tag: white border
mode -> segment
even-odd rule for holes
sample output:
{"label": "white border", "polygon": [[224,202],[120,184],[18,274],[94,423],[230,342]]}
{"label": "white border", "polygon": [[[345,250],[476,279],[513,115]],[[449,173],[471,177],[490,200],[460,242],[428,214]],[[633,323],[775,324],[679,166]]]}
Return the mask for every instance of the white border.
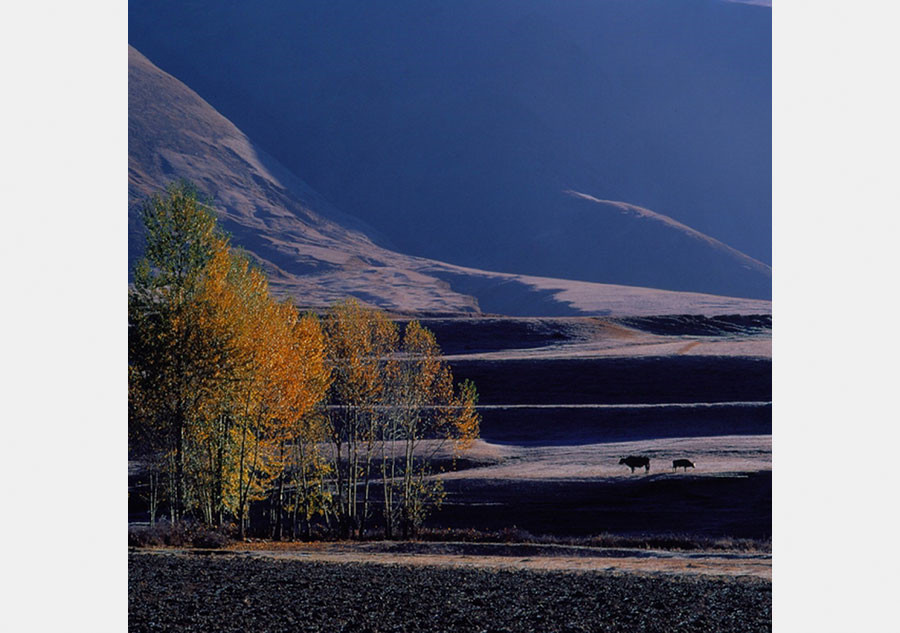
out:
{"label": "white border", "polygon": [[0,462],[4,490],[2,528],[5,630],[66,630],[118,631],[127,629],[126,490],[127,403],[126,304],[127,268],[127,2],[21,3],[5,7],[0,25],[0,56],[3,80],[3,247],[0,251],[3,275],[3,457]]}
{"label": "white border", "polygon": [[776,0],[774,11],[774,244],[773,344],[774,366],[774,622],[776,631],[856,631],[896,626],[897,575],[896,456],[898,416],[893,400],[898,387],[897,356],[898,272],[898,147],[898,65],[897,10],[893,2]]}
{"label": "white border", "polygon": [[[898,416],[893,397],[897,388],[898,201],[900,196],[897,8],[883,1],[776,0],[774,16],[774,264],[775,630],[847,631],[892,624],[897,588],[896,524]],[[0,469],[6,489],[2,527],[6,587],[4,621],[13,630],[124,630],[127,625],[127,568],[125,563],[126,317],[127,4],[109,1],[77,4],[59,2],[6,8],[0,28],[0,55],[4,80],[4,248],[0,250],[4,283],[4,455]]]}

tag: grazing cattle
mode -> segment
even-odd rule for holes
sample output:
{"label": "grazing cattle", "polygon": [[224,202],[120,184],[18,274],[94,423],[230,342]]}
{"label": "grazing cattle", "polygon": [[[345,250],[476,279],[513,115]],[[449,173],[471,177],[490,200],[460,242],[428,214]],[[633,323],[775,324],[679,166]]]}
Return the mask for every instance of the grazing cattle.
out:
{"label": "grazing cattle", "polygon": [[645,472],[649,472],[650,466],[650,460],[648,457],[638,456],[628,456],[628,457],[620,459],[619,465],[624,464],[631,468],[631,472],[633,473],[637,467],[645,467]]}
{"label": "grazing cattle", "polygon": [[687,467],[695,468],[694,464],[690,460],[684,459],[677,459],[673,461],[673,469],[677,470],[678,467],[683,467],[686,473]]}

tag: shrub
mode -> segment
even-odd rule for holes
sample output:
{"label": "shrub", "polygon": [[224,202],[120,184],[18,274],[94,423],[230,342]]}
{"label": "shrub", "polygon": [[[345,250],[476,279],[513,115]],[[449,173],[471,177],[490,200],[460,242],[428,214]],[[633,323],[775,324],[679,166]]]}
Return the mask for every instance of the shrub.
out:
{"label": "shrub", "polygon": [[162,521],[150,526],[129,526],[128,542],[130,547],[159,547],[163,546],[176,547],[217,548],[225,547],[231,542],[233,529],[230,527],[217,529],[208,527],[198,523],[187,521],[173,523],[166,521]]}

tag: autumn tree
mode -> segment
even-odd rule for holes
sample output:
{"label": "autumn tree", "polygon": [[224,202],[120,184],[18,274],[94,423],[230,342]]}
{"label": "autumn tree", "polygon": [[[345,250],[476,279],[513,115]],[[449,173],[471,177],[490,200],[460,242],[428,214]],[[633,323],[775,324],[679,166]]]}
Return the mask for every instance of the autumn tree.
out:
{"label": "autumn tree", "polygon": [[267,473],[275,483],[271,493],[271,517],[274,538],[281,538],[289,509],[286,487],[294,471],[299,470],[304,489],[305,515],[308,519],[314,497],[308,487],[310,479],[316,481],[316,471],[321,468],[318,450],[319,442],[325,439],[322,426],[316,423],[319,418],[317,406],[323,399],[332,377],[325,363],[325,340],[318,318],[313,315],[299,316],[292,304],[282,303],[274,306],[271,312],[267,336],[269,341],[265,350],[267,378],[263,394],[269,419],[267,445]]}
{"label": "autumn tree", "polygon": [[240,536],[245,535],[251,502],[269,498],[272,506],[271,519],[279,537],[286,507],[285,490],[293,444],[308,445],[320,439],[306,435],[311,427],[306,421],[323,398],[329,382],[329,373],[324,362],[324,337],[317,318],[311,315],[300,316],[292,303],[272,301],[265,275],[242,254],[230,252],[218,254],[208,264],[200,301],[209,306],[207,330],[225,333],[221,338],[230,342],[229,372],[219,384],[219,389],[207,399],[198,428],[207,431],[200,444],[206,447],[206,470],[207,496],[220,517],[226,508],[237,518]]}
{"label": "autumn tree", "polygon": [[285,510],[290,514],[290,537],[294,538],[301,535],[307,538],[311,536],[312,519],[317,516],[327,517],[328,510],[332,503],[332,496],[326,485],[332,471],[332,466],[322,446],[328,443],[328,429],[326,417],[322,412],[314,412],[302,418],[294,440],[290,445],[291,455],[289,475],[293,489],[286,500]]}
{"label": "autumn tree", "polygon": [[279,521],[283,512],[288,446],[319,441],[306,435],[311,427],[305,420],[323,399],[330,378],[324,362],[324,336],[315,316],[300,316],[292,304],[272,300],[265,275],[246,256],[230,249],[227,238],[218,230],[214,217],[189,184],[178,183],[150,199],[142,213],[147,232],[147,257],[139,263],[129,295],[129,424],[133,447],[145,453],[165,456],[172,519],[177,521],[193,509],[208,523],[222,524],[226,515],[236,517],[243,535],[251,502],[265,497],[275,481],[279,486]]}
{"label": "autumn tree", "polygon": [[398,522],[403,537],[415,535],[428,513],[430,507],[439,507],[444,494],[441,480],[433,477],[432,465],[434,456],[450,441],[455,443],[454,450],[465,450],[479,434],[480,418],[475,408],[477,397],[474,384],[467,380],[454,390],[452,372],[442,355],[433,333],[415,320],[406,325],[399,353],[390,365],[386,400],[389,417],[385,433],[390,453],[383,458],[384,482],[384,515],[387,533],[391,537]]}
{"label": "autumn tree", "polygon": [[269,535],[281,539],[286,528],[309,535],[311,519],[318,514],[335,521],[341,537],[364,535],[380,482],[383,497],[382,514],[388,534],[414,535],[430,509],[439,504],[443,494],[440,480],[434,477],[433,458],[448,440],[462,451],[478,434],[477,394],[471,382],[453,388],[453,378],[432,333],[415,321],[407,325],[401,341],[398,328],[384,313],[350,300],[335,305],[321,319],[313,314],[300,315],[292,303],[272,299],[265,274],[244,254],[233,250],[210,209],[191,185],[181,182],[150,198],[141,210],[147,236],[146,256],[138,263],[128,297],[129,323],[129,450],[151,465],[149,501],[153,518],[163,497],[168,501],[170,518],[176,522],[191,514],[209,524],[222,525],[233,517],[242,536],[248,531],[251,504],[265,501],[269,519]]}
{"label": "autumn tree", "polygon": [[215,255],[227,249],[227,240],[191,185],[182,182],[170,185],[164,194],[155,195],[142,207],[141,215],[146,231],[146,255],[136,266],[133,284],[129,292],[129,380],[130,436],[142,439],[141,446],[157,454],[162,453],[168,462],[167,473],[171,519],[180,520],[187,507],[186,471],[187,443],[195,413],[202,399],[215,390],[223,371],[227,370],[229,341],[220,338],[217,332],[205,331],[201,324],[205,305],[199,301],[206,266]]}
{"label": "autumn tree", "polygon": [[328,399],[327,422],[332,448],[332,460],[335,485],[335,504],[339,533],[345,538],[353,532],[362,533],[369,510],[370,488],[377,443],[382,436],[384,413],[380,408],[384,400],[386,369],[390,356],[396,349],[398,337],[396,325],[381,311],[365,307],[353,299],[332,306],[324,321],[332,381]]}
{"label": "autumn tree", "polygon": [[466,383],[454,391],[452,375],[431,332],[415,321],[407,325],[401,342],[397,326],[382,312],[350,299],[333,307],[324,320],[332,380],[327,410],[334,480],[335,511],[339,534],[344,537],[363,534],[371,517],[372,487],[380,479],[383,520],[388,538],[396,534],[398,527],[404,536],[414,534],[430,508],[438,504],[443,495],[440,480],[432,477],[432,460],[448,440],[458,442],[456,449],[464,450],[478,434],[479,426],[474,385]]}

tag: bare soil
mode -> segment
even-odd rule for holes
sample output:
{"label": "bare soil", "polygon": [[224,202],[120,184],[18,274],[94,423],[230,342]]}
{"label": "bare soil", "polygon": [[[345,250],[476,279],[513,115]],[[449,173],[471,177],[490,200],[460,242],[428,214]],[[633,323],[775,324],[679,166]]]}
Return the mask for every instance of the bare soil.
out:
{"label": "bare soil", "polygon": [[133,552],[129,554],[129,630],[137,632],[164,631],[312,631],[321,632],[354,631],[375,633],[391,631],[580,632],[636,630],[649,632],[692,631],[771,631],[771,582],[757,578],[702,575],[623,573],[615,571],[565,571],[557,569],[506,569],[487,566],[453,566],[330,562],[296,557],[233,553],[202,555],[173,552]]}

